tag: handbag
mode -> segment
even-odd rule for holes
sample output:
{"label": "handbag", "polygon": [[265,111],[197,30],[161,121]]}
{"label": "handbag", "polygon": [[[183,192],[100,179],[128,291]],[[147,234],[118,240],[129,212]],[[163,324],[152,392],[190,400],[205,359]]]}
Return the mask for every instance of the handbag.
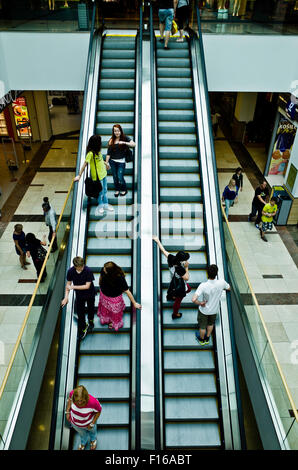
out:
{"label": "handbag", "polygon": [[174,274],[171,281],[167,292],[167,296],[166,297],[168,301],[170,300],[174,300],[178,297],[181,298],[185,297],[186,293],[185,289],[185,285],[184,281],[180,276],[178,277]]}
{"label": "handbag", "polygon": [[[97,179],[94,181],[90,176],[86,177],[85,182],[85,193],[87,197],[99,198],[98,197],[99,195],[102,190],[102,186],[101,182],[98,178],[97,169],[95,163],[95,159],[94,163],[96,174]],[[93,159],[94,159],[94,155],[93,154]]]}
{"label": "handbag", "polygon": [[126,163],[129,163],[133,161],[134,160],[133,155],[133,153],[127,145],[126,149],[125,158]]}
{"label": "handbag", "polygon": [[172,36],[176,34],[178,31],[178,27],[176,22],[175,21],[175,20],[172,21],[171,34]]}
{"label": "handbag", "polygon": [[39,261],[43,262],[46,256],[47,252],[43,247],[44,246],[40,245],[37,250],[36,255],[36,260]]}

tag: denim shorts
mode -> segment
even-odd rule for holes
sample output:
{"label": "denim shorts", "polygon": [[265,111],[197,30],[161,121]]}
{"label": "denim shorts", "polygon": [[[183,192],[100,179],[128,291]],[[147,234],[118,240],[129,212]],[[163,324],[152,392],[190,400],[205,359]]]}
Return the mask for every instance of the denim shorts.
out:
{"label": "denim shorts", "polygon": [[174,19],[174,9],[172,8],[168,9],[159,9],[158,14],[160,22],[161,23],[165,23],[165,31],[171,31],[173,19]]}

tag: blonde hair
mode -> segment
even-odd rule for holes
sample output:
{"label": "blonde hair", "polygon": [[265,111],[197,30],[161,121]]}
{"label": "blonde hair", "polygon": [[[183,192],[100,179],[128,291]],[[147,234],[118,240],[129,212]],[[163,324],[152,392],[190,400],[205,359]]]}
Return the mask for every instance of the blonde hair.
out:
{"label": "blonde hair", "polygon": [[73,261],[73,265],[76,267],[80,267],[84,266],[84,259],[81,257],[78,256],[74,258]]}
{"label": "blonde hair", "polygon": [[89,399],[89,395],[87,389],[82,385],[81,385],[74,389],[73,394],[73,400],[75,404],[77,402],[75,401],[81,400],[83,401],[83,405],[85,405],[88,403]]}

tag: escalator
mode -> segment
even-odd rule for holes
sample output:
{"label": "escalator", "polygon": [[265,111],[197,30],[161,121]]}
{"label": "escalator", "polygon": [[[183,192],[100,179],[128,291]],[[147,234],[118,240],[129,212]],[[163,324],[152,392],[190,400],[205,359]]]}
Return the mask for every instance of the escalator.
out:
{"label": "escalator", "polygon": [[219,382],[216,337],[215,333],[208,345],[200,346],[195,337],[197,326],[197,310],[191,300],[198,285],[207,280],[206,268],[209,261],[209,250],[205,227],[204,197],[200,180],[200,148],[196,120],[190,42],[177,43],[171,38],[168,51],[164,49],[157,36],[156,40],[157,122],[160,220],[159,225],[160,239],[166,250],[174,254],[181,249],[190,253],[189,263],[191,292],[183,299],[180,310],[182,318],[172,320],[172,302],[167,302],[166,295],[171,277],[165,256],[161,255],[161,326],[163,393],[164,449],[188,448],[195,449],[221,449],[225,447],[222,419],[221,392]]}
{"label": "escalator", "polygon": [[[94,328],[79,345],[75,386],[83,384],[90,394],[98,398],[103,407],[98,428],[98,449],[103,450],[126,450],[130,448],[131,386],[131,341],[131,305],[125,294],[126,309],[123,317],[124,325],[116,334],[114,330],[109,330],[107,325],[102,326],[96,313],[94,320]],[[108,35],[103,38],[96,116],[94,133],[102,135],[103,155],[105,155],[108,141],[112,134],[112,124],[120,123],[127,135],[134,139],[135,105],[135,66],[136,36],[126,37]],[[85,247],[86,265],[93,270],[97,292],[95,304],[98,307],[99,295],[99,276],[104,263],[112,261],[121,267],[125,273],[127,282],[131,289],[133,280],[132,257],[133,249],[132,226],[134,194],[133,190],[133,163],[126,165],[126,176],[128,194],[124,197],[115,198],[111,171],[108,172],[108,201],[114,208],[114,212],[105,211],[102,216],[98,212],[96,201],[92,198],[88,211]],[[75,433],[73,444],[74,449],[78,448],[79,436]]]}

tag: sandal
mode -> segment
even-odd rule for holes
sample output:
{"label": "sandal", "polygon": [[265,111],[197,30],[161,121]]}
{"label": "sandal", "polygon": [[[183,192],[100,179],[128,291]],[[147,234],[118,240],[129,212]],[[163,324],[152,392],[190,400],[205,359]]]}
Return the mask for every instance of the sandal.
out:
{"label": "sandal", "polygon": [[125,196],[126,195],[128,191],[123,191],[125,192],[120,192],[120,196]]}
{"label": "sandal", "polygon": [[116,191],[114,194],[115,197],[118,197],[120,193],[119,191]]}
{"label": "sandal", "polygon": [[113,328],[113,324],[111,323],[110,324],[109,322],[108,327],[111,331]]}
{"label": "sandal", "polygon": [[85,446],[81,444],[80,444],[78,448],[78,450],[84,450],[85,448]]}
{"label": "sandal", "polygon": [[91,441],[90,444],[90,450],[96,450],[97,444],[97,440],[93,440],[95,441]]}
{"label": "sandal", "polygon": [[182,317],[182,313],[179,312],[176,314],[173,313],[172,315],[172,319],[177,319]]}

